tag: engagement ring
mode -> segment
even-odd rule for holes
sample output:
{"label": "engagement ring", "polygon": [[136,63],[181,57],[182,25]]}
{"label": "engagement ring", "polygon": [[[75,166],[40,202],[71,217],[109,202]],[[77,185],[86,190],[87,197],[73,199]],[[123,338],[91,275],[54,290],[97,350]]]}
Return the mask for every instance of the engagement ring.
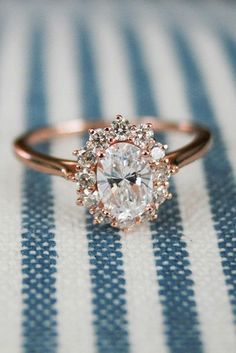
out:
{"label": "engagement ring", "polygon": [[[55,126],[37,129],[26,134],[17,139],[14,144],[16,155],[26,164],[35,170],[61,176],[76,183],[77,201],[78,206],[85,206],[93,216],[95,224],[106,223],[123,230],[131,229],[135,224],[139,224],[145,221],[151,221],[157,218],[159,208],[161,204],[172,197],[169,191],[169,178],[182,167],[199,158],[207,151],[211,138],[210,132],[205,128],[192,124],[180,124],[161,121],[151,117],[142,118],[140,123],[136,125],[132,124],[120,115],[116,115],[116,120],[112,122],[110,126],[106,126],[105,122],[88,123],[80,120],[66,122]],[[84,147],[73,152],[77,160],[66,160],[49,156],[39,152],[31,146],[60,136],[83,133],[89,130],[89,138]],[[194,134],[193,140],[183,147],[167,154],[167,145],[163,144],[156,140],[154,133],[165,131],[176,131]]]}

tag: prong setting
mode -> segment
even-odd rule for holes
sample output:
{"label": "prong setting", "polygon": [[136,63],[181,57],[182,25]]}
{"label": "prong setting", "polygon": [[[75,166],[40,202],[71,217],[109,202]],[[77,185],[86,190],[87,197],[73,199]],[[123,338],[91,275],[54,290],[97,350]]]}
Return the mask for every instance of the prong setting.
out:
{"label": "prong setting", "polygon": [[[88,207],[90,213],[93,215],[95,224],[108,223],[112,226],[125,230],[143,222],[149,220],[156,220],[159,206],[166,200],[170,199],[172,195],[168,190],[170,176],[178,171],[178,167],[171,165],[169,160],[165,154],[168,146],[155,141],[154,134],[151,123],[143,123],[138,126],[132,125],[122,115],[117,115],[115,120],[110,126],[103,128],[89,130],[89,140],[84,148],[75,150],[73,153],[77,158],[76,173],[69,177],[74,179],[77,183],[77,205],[83,205]],[[131,169],[128,175],[136,175],[132,170],[132,163],[139,163],[141,167],[149,173],[148,182],[148,197],[143,194],[149,201],[146,207],[139,209],[139,203],[130,214],[135,214],[126,220],[119,217],[118,213],[114,211],[114,206],[106,193],[102,195],[102,189],[99,178],[100,172],[112,157],[111,151],[118,151],[120,147],[126,149],[137,155],[137,157],[124,156],[129,164]],[[137,175],[132,182],[132,177],[127,177],[128,184],[135,182],[135,189],[129,189],[133,192],[140,187],[142,181],[142,177]],[[120,179],[117,175],[118,179],[114,179],[114,188],[111,183],[111,192],[119,198]],[[115,167],[116,161],[114,160],[111,165],[111,168]],[[132,197],[138,197],[135,193]]]}

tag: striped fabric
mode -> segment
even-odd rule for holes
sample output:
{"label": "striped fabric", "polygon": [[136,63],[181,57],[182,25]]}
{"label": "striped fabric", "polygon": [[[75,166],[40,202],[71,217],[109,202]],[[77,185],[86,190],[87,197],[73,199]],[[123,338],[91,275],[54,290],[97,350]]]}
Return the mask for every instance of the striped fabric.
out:
{"label": "striped fabric", "polygon": [[[72,2],[2,2],[0,12],[0,117],[1,121],[0,216],[0,353],[236,353],[236,186],[235,182],[236,162],[236,4],[228,2],[206,2],[102,1]],[[108,226],[93,226],[91,218],[83,208],[75,207],[75,186],[57,177],[52,177],[28,170],[14,159],[11,148],[13,138],[27,129],[78,117],[100,120],[103,115],[110,121],[117,112],[126,116],[157,115],[173,121],[191,121],[208,125],[215,135],[211,152],[203,159],[185,168],[173,178],[172,189],[174,198],[162,206],[158,222],[143,225],[132,233],[125,234]],[[49,152],[68,158],[72,151],[82,143],[77,137],[39,147]],[[160,137],[171,147],[184,142],[182,137],[167,134]]]}

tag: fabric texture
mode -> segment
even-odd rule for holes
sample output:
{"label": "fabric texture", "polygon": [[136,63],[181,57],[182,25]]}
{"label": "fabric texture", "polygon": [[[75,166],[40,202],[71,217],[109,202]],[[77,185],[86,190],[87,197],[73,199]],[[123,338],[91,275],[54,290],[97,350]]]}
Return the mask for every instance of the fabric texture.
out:
{"label": "fabric texture", "polygon": [[[174,1],[170,2],[138,1],[90,1],[71,2],[2,2],[0,13],[0,111],[1,127],[0,150],[1,155],[0,186],[0,352],[11,353],[236,353],[236,186],[235,182],[236,154],[236,4],[230,2]],[[85,209],[75,206],[76,197],[75,186],[61,178],[48,176],[27,169],[15,160],[12,151],[12,142],[17,135],[29,129],[79,117],[88,120],[98,120],[105,116],[109,123],[118,112],[132,121],[134,116],[153,115],[172,121],[188,121],[203,124],[210,128],[214,137],[210,152],[202,159],[184,168],[173,179],[171,186],[174,198],[162,205],[157,222],[142,225],[129,234],[107,226],[95,226]],[[84,139],[73,137],[39,147],[58,156],[70,158],[72,151],[82,145]],[[168,143],[170,149],[185,142],[184,137],[167,134],[157,137],[163,142]]]}

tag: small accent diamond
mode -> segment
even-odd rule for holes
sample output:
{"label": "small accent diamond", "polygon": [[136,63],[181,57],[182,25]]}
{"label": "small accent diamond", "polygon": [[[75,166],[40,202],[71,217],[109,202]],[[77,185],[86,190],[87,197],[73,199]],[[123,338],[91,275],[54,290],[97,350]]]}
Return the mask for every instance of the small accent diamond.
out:
{"label": "small accent diamond", "polygon": [[154,191],[154,199],[157,204],[160,204],[164,202],[166,198],[167,194],[167,190],[166,187],[162,186],[157,187]]}
{"label": "small accent diamond", "polygon": [[163,162],[159,162],[161,163],[158,163],[155,171],[155,178],[160,182],[167,181],[170,176],[170,167],[167,163]]}
{"label": "small accent diamond", "polygon": [[81,170],[83,171],[77,173],[76,176],[77,182],[78,180],[77,185],[78,189],[81,189],[88,188],[92,186],[96,183],[96,177],[94,172],[90,170],[86,169]]}
{"label": "small accent diamond", "polygon": [[92,150],[90,149],[81,149],[83,150],[79,150],[77,156],[78,154],[78,158],[77,160],[78,162],[78,166],[86,167],[88,168],[92,166],[93,165],[95,165],[96,161],[96,156]]}
{"label": "small accent diamond", "polygon": [[87,207],[89,208],[97,204],[99,200],[98,193],[96,190],[92,192],[88,189],[85,189],[81,192],[80,192],[77,200],[78,204],[82,204]]}
{"label": "small accent diamond", "polygon": [[128,120],[123,119],[122,117],[118,116],[116,120],[112,122],[112,127],[114,134],[115,138],[120,141],[126,140],[127,139],[130,128],[130,126]]}
{"label": "small accent diamond", "polygon": [[154,146],[151,151],[151,155],[153,159],[157,161],[161,159],[165,156],[165,151],[162,147],[158,146]]}

